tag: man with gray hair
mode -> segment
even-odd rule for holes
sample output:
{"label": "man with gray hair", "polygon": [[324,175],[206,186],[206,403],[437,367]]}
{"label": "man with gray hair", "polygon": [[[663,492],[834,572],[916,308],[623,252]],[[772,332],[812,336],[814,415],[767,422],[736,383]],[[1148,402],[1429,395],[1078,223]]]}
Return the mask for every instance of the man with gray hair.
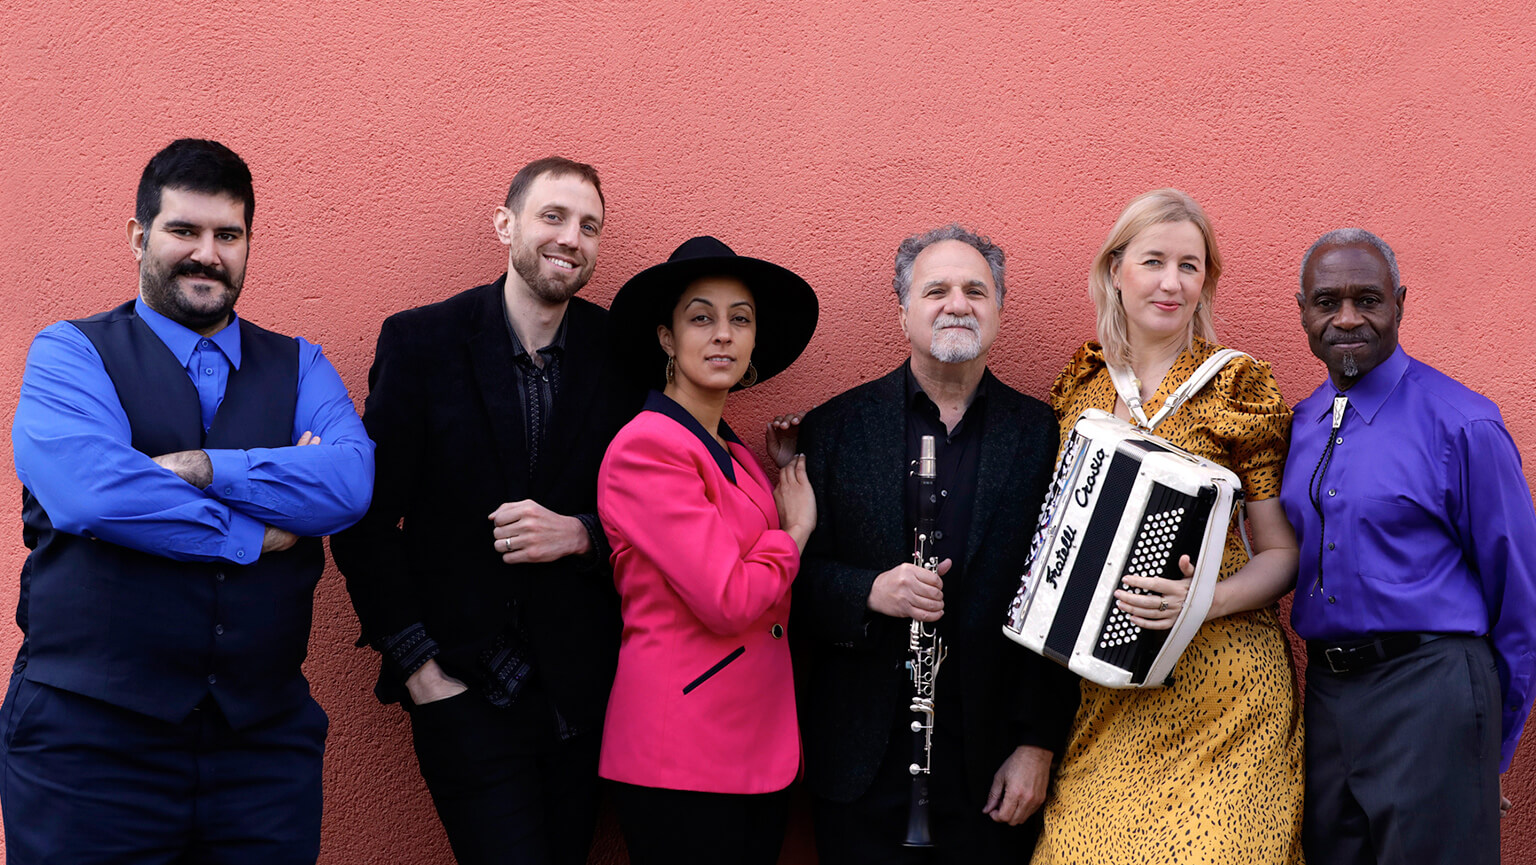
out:
{"label": "man with gray hair", "polygon": [[[818,501],[819,523],[803,559],[794,594],[794,625],[807,779],[816,799],[816,833],[821,862],[1014,862],[1029,858],[1054,754],[1061,747],[1076,705],[1076,684],[1070,674],[1004,639],[999,623],[1026,564],[1032,526],[1052,473],[1059,431],[1051,409],[998,381],[985,366],[1001,320],[1004,291],[1004,252],[986,239],[955,224],[906,239],[897,250],[893,283],[911,356],[895,371],[834,398],[805,417],[800,439]],[[936,681],[931,748],[915,733],[908,633],[913,619],[937,630],[949,652]],[[919,487],[910,470],[926,435],[936,440],[935,523],[924,556],[938,563],[932,571],[913,563]],[[929,766],[932,848],[906,847],[914,764]]]}
{"label": "man with gray hair", "polygon": [[1500,794],[1499,773],[1508,769],[1532,702],[1536,657],[1536,517],[1518,453],[1493,402],[1406,354],[1397,343],[1406,294],[1391,247],[1366,230],[1350,228],[1325,233],[1303,257],[1297,301],[1312,350],[1328,369],[1329,379],[1296,407],[1281,502],[1297,534],[1301,558],[1291,618],[1296,632],[1307,641],[1305,851],[1309,861],[1328,863],[1498,863],[1500,813],[1510,805]]}

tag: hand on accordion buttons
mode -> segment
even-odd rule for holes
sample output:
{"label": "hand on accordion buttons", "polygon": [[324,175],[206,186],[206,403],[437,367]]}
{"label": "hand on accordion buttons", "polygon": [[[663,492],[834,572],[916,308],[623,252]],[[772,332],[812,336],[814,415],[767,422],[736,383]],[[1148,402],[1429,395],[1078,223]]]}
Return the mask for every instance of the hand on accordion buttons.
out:
{"label": "hand on accordion buttons", "polygon": [[1186,579],[1176,580],[1129,575],[1123,578],[1123,585],[1145,592],[1130,591],[1124,588],[1115,591],[1118,608],[1128,614],[1134,624],[1145,629],[1160,630],[1171,629],[1184,605],[1188,590],[1190,578],[1194,576],[1194,568],[1188,555],[1180,557],[1179,565]]}
{"label": "hand on accordion buttons", "polygon": [[942,617],[944,608],[942,576],[949,571],[953,561],[946,559],[938,563],[936,571],[931,571],[910,563],[905,563],[879,574],[872,585],[867,603],[870,610],[892,617],[913,619],[923,622],[934,622]]}

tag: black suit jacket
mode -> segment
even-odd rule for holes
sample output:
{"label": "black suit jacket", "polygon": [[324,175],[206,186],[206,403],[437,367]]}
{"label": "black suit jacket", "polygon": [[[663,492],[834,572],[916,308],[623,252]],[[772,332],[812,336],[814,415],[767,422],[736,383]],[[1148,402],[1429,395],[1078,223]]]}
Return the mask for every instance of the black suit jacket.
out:
{"label": "black suit jacket", "polygon": [[[803,421],[800,440],[818,502],[818,521],[794,588],[793,633],[800,666],[800,707],[808,783],[817,796],[848,803],[866,793],[879,767],[897,718],[910,716],[911,685],[905,667],[909,622],[868,611],[867,598],[876,575],[912,558],[913,540],[902,513],[907,465],[904,367],[849,391],[812,411]],[[1077,704],[1077,680],[1066,671],[1004,638],[1001,629],[1027,560],[1031,536],[1052,472],[1058,441],[1058,424],[1048,406],[1001,384],[989,373],[974,513],[967,541],[964,580],[945,585],[945,614],[939,624],[949,652],[936,681],[936,716],[941,719],[947,707],[961,717],[965,754],[933,753],[933,761],[964,759],[968,807],[981,808],[997,768],[1021,744],[1060,750]]]}
{"label": "black suit jacket", "polygon": [[[434,304],[392,315],[382,324],[363,421],[376,446],[376,484],[370,512],[355,527],[332,538],[332,550],[362,624],[361,644],[388,638],[419,620],[442,650],[437,660],[447,673],[473,684],[481,679],[477,655],[505,631],[515,606],[530,643],[535,671],[563,718],[581,730],[600,726],[615,666],[620,629],[617,598],[606,562],[584,562],[574,557],[546,564],[506,565],[494,549],[490,515],[501,503],[530,498],[561,514],[595,513],[596,475],[607,445],[624,420],[630,399],[618,390],[608,354],[607,312],[579,298],[570,301],[560,390],[553,407],[547,446],[534,477],[529,475],[524,423],[512,368],[515,356],[503,309],[503,278]],[[377,694],[388,703],[404,696],[403,682],[386,657]]]}

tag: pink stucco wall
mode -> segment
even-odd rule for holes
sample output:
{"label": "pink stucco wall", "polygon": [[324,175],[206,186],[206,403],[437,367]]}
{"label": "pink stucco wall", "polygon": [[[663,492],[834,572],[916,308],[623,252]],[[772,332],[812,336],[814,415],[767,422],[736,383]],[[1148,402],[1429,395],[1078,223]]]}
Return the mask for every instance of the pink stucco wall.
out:
{"label": "pink stucco wall", "polygon": [[[489,220],[515,168],[552,151],[597,164],[610,204],[599,269],[585,295],[605,304],[626,277],[700,231],[799,270],[822,295],[822,329],[791,372],[734,400],[729,414],[738,429],[758,427],[772,411],[809,406],[894,366],[903,354],[887,272],[901,236],[956,218],[988,232],[1008,249],[1010,293],[993,369],[1007,382],[1041,396],[1071,351],[1092,332],[1085,269],[1122,203],[1141,190],[1172,184],[1193,193],[1213,215],[1228,263],[1217,312],[1223,340],[1271,360],[1288,399],[1298,400],[1322,379],[1300,331],[1292,297],[1299,254],[1323,229],[1359,223],[1395,244],[1409,291],[1402,339],[1410,351],[1497,400],[1522,451],[1536,460],[1536,407],[1530,400],[1534,306],[1527,301],[1536,229],[1536,31],[1528,0],[1359,2],[983,2],[979,0],[768,0],[695,5],[659,0],[594,0],[585,4],[296,2],[99,5],[78,0],[0,0],[0,425],[8,429],[28,339],[50,321],[101,310],[132,295],[136,278],[123,233],[139,171],[150,154],[174,136],[218,137],[246,157],[257,177],[258,206],[243,316],[321,342],[361,404],[377,326],[386,315],[494,278],[506,262]],[[403,715],[372,700],[373,653],[351,647],[357,628],[335,571],[321,583],[308,672],[331,719],[323,863],[451,861],[411,758]],[[1536,861],[1536,769],[1527,744],[1506,783],[1517,809],[1504,823],[1506,862]],[[16,573],[23,555],[17,523],[0,551],[0,573]],[[801,824],[785,860],[811,862]],[[0,656],[11,657],[20,635],[0,626]],[[15,581],[0,579],[0,609],[14,605]],[[0,501],[17,501],[17,483],[6,469]],[[10,466],[9,436],[0,437],[0,464]],[[618,861],[611,836],[598,858]]]}

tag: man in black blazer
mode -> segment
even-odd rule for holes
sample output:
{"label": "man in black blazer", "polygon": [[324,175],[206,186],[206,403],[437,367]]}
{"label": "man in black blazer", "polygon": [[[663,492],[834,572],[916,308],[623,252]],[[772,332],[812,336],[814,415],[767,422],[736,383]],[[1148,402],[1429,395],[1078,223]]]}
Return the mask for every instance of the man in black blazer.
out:
{"label": "man in black blazer", "polygon": [[[894,283],[912,356],[896,371],[838,396],[804,418],[800,439],[818,502],[819,519],[795,586],[793,631],[800,663],[800,704],[808,784],[816,798],[816,836],[823,864],[859,862],[1026,862],[1039,829],[1031,819],[1044,799],[1053,755],[1061,747],[1078,698],[1071,674],[1007,641],[1000,629],[1026,563],[1032,530],[1052,472],[1059,428],[1049,407],[1004,385],[986,369],[986,357],[998,330],[1004,292],[1003,251],[970,231],[953,224],[903,241],[897,253]],[[908,637],[911,619],[935,624],[948,652],[935,683],[935,730],[931,749],[932,849],[905,847],[913,764],[927,761],[912,730]],[[937,439],[938,510],[931,554],[940,559],[935,573],[912,564],[918,490],[910,471],[923,434]]]}
{"label": "man in black blazer", "polygon": [[593,272],[603,226],[604,204],[596,171],[587,165],[552,156],[527,165],[517,174],[493,221],[499,238],[509,249],[509,271],[497,281],[385,320],[372,369],[364,422],[377,447],[377,478],[371,510],[355,528],[332,538],[332,549],[362,624],[362,639],[383,655],[377,694],[385,702],[400,701],[410,714],[417,760],[459,862],[585,862],[594,823],[597,755],[620,632],[617,601],[607,566],[608,546],[595,515],[596,476],[604,450],[624,419],[624,401],[615,390],[604,309],[574,297]]}

